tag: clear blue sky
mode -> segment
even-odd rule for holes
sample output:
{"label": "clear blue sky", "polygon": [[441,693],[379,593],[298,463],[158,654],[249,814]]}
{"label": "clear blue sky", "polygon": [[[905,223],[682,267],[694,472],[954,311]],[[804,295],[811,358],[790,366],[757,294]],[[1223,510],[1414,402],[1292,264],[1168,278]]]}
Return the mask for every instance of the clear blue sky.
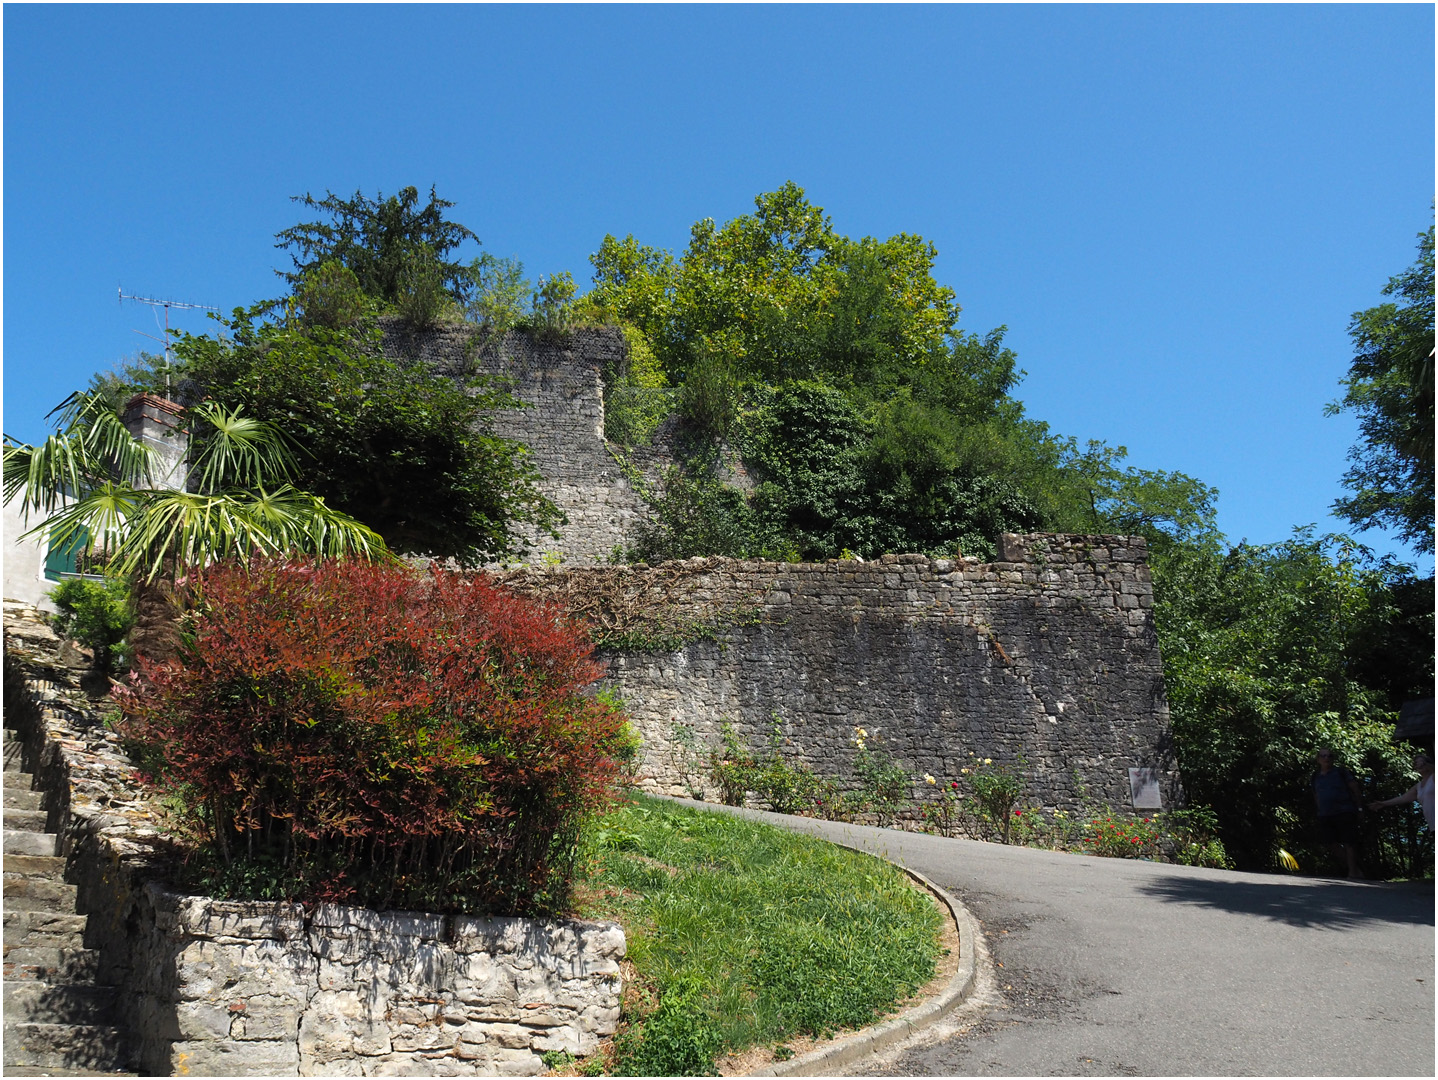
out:
{"label": "clear blue sky", "polygon": [[[274,233],[302,218],[288,196],[435,186],[493,254],[522,258],[531,275],[566,269],[588,282],[588,256],[607,232],[681,250],[694,219],[747,213],[756,194],[794,179],[849,236],[920,233],[939,247],[938,279],[956,289],[968,331],[1006,325],[1027,376],[1016,393],[1058,432],[1128,446],[1131,465],[1188,472],[1220,489],[1220,524],[1233,540],[1279,541],[1301,522],[1338,529],[1328,513],[1356,425],[1322,415],[1351,359],[1346,328],[1351,312],[1378,303],[1384,282],[1410,264],[1434,194],[1434,8],[1423,6],[488,7],[14,6],[4,7],[4,431],[25,441],[44,437],[44,413],[91,374],[150,344],[151,311],[117,302],[116,289],[231,308],[276,293]],[[1397,551],[1384,535],[1366,533],[1364,542]]]}

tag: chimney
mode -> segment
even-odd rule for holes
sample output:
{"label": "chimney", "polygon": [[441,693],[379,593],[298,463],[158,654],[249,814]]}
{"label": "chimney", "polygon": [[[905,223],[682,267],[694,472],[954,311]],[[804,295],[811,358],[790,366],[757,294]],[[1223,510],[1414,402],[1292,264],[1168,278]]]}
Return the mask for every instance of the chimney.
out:
{"label": "chimney", "polygon": [[151,393],[141,393],[135,395],[127,404],[121,416],[122,422],[133,437],[150,448],[156,456],[156,468],[150,480],[154,487],[172,490],[185,490],[188,472],[185,461],[188,448],[188,436],[181,424],[183,409],[180,405]]}

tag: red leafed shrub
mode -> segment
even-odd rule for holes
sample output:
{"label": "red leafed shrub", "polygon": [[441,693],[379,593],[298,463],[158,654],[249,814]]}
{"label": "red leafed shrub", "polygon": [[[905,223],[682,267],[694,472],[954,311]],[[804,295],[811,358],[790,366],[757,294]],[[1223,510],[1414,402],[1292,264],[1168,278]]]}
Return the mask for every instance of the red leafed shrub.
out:
{"label": "red leafed shrub", "polygon": [[602,674],[584,632],[550,608],[473,577],[348,561],[263,563],[244,569],[223,566],[207,573],[177,658],[141,665],[135,680],[119,694],[127,734],[138,746],[151,782],[189,808],[208,852],[199,881],[221,893],[479,913],[532,913],[564,904],[580,818],[607,798],[630,738],[621,712],[584,689]]}

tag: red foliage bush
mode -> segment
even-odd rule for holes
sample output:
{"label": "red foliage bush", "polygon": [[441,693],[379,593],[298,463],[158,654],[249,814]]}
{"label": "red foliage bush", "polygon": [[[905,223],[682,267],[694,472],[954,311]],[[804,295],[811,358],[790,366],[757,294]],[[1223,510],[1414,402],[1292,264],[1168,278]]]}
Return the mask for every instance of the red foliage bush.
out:
{"label": "red foliage bush", "polygon": [[583,690],[603,674],[583,631],[550,608],[470,576],[349,562],[268,562],[209,571],[177,657],[161,663],[141,662],[136,679],[119,694],[126,734],[140,746],[151,782],[193,809],[217,869],[208,882],[268,896],[479,913],[547,911],[564,902],[579,820],[606,798],[618,771],[627,736],[621,712]]}

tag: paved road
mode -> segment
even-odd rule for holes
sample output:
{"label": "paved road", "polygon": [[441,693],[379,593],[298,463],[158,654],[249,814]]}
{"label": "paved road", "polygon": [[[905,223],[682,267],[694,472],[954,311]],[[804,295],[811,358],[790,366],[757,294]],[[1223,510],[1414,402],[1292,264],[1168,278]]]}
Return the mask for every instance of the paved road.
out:
{"label": "paved road", "polygon": [[982,924],[992,963],[979,1001],[955,1022],[903,1050],[853,1067],[855,1075],[1435,1075],[1434,894],[1432,884],[1394,885],[1237,873],[1037,851],[745,811],[745,815],[767,820],[886,856],[919,871],[959,897]]}

